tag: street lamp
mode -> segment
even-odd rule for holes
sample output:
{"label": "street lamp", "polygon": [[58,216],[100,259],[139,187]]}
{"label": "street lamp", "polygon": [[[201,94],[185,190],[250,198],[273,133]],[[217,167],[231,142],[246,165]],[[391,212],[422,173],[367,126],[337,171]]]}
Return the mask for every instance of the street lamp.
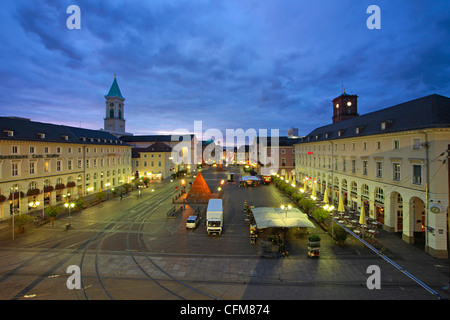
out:
{"label": "street lamp", "polygon": [[66,229],[70,229],[71,227],[70,213],[70,209],[74,207],[75,205],[74,203],[70,203],[66,202],[64,205],[64,207],[68,208],[69,211],[68,212],[67,220]]}
{"label": "street lamp", "polygon": [[288,210],[289,210],[293,207],[290,205],[287,206],[283,205],[282,204],[281,209],[285,210],[286,215],[286,219],[287,217]]}

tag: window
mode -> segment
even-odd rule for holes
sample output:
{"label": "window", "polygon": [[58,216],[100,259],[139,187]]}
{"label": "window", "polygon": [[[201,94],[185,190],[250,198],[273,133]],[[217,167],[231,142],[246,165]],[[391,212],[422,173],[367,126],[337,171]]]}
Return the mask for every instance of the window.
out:
{"label": "window", "polygon": [[383,163],[378,161],[377,163],[376,161],[376,177],[378,178],[382,178]]}
{"label": "window", "polygon": [[36,172],[36,162],[30,162],[29,173],[31,174],[35,174]]}
{"label": "window", "polygon": [[352,172],[352,173],[356,173],[356,160],[351,160],[352,165],[351,163],[352,169],[351,168]]}
{"label": "window", "polygon": [[49,161],[45,161],[44,164],[44,173],[48,173],[49,171]]}
{"label": "window", "polygon": [[12,154],[18,154],[19,153],[18,150],[18,146],[12,146]]}
{"label": "window", "polygon": [[57,147],[56,149],[56,153],[60,154],[61,152],[61,147]]}
{"label": "window", "polygon": [[343,159],[343,169],[344,173],[346,170],[346,161],[347,160]]}
{"label": "window", "polygon": [[421,148],[420,138],[415,138],[417,139],[413,139],[412,149],[415,150],[420,150]]}
{"label": "window", "polygon": [[286,165],[286,159],[285,158],[281,158],[281,165],[284,166]]}
{"label": "window", "polygon": [[72,160],[68,160],[67,167],[68,170],[72,170]]}
{"label": "window", "polygon": [[30,146],[29,148],[29,152],[30,154],[34,154],[35,152],[35,147],[34,146]]}
{"label": "window", "polygon": [[368,173],[368,162],[367,160],[363,160],[362,163],[363,171],[363,175],[367,175]]}
{"label": "window", "polygon": [[281,149],[281,154],[285,154],[285,152],[286,154],[285,149]]}
{"label": "window", "polygon": [[57,160],[56,163],[56,171],[59,172],[62,170],[62,162],[61,160]]}
{"label": "window", "polygon": [[12,176],[19,176],[19,163],[15,162],[13,162],[12,165]]}
{"label": "window", "polygon": [[80,158],[78,161],[78,166],[77,164],[79,170],[80,169],[82,168],[82,161]]}
{"label": "window", "polygon": [[400,141],[398,140],[393,140],[393,149],[395,150],[399,150],[400,148]]}
{"label": "window", "polygon": [[367,142],[363,142],[363,150],[367,150]]}
{"label": "window", "polygon": [[393,180],[396,181],[400,181],[400,168],[401,168],[399,163],[393,163]]}
{"label": "window", "polygon": [[49,153],[49,147],[44,147],[44,153],[47,154]]}
{"label": "window", "polygon": [[375,191],[375,201],[382,203],[384,203],[384,193],[383,189],[379,188],[376,188]]}
{"label": "window", "polygon": [[161,161],[158,161],[158,166],[161,167]]}
{"label": "window", "polygon": [[422,166],[420,165],[413,165],[413,184],[416,184],[421,185],[422,183]]}
{"label": "window", "polygon": [[377,141],[376,144],[376,148],[377,150],[381,150],[381,141]]}

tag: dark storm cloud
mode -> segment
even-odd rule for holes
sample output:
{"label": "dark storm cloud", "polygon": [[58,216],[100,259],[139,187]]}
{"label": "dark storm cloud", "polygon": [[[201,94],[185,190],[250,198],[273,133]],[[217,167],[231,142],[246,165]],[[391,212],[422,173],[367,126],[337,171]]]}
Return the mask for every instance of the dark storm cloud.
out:
{"label": "dark storm cloud", "polygon": [[[395,2],[383,0],[377,1],[382,10],[382,30],[368,30],[366,25],[368,1],[345,0],[337,2],[329,0],[318,2],[305,1],[197,0],[125,1],[49,0],[36,2],[20,1],[7,1],[0,15],[0,26],[5,32],[0,37],[4,46],[0,48],[1,61],[9,61],[0,66],[0,101],[3,115],[25,116],[35,120],[80,125],[95,129],[103,127],[104,99],[115,74],[125,100],[125,115],[128,131],[136,134],[166,132],[180,128],[193,129],[194,121],[202,119],[204,128],[217,127],[225,132],[225,128],[279,128],[282,135],[292,126],[298,127],[301,134],[306,134],[318,126],[329,124],[331,120],[331,100],[342,93],[342,85],[349,94],[358,94],[360,114],[433,93],[450,96],[449,64],[450,48],[447,40],[450,33],[450,21],[445,13],[450,10],[448,1],[435,1],[430,5],[421,1]],[[74,3],[81,8],[81,30],[67,30],[66,25],[66,8]]]}

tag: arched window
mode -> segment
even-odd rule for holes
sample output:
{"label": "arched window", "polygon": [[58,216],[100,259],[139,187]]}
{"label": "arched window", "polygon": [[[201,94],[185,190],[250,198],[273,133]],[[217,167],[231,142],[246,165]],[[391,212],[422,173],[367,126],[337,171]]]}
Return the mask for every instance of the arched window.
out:
{"label": "arched window", "polygon": [[118,112],[118,118],[121,119],[122,118],[122,114],[120,113],[122,113],[120,109]]}
{"label": "arched window", "polygon": [[109,111],[109,118],[114,118],[114,109],[111,108]]}

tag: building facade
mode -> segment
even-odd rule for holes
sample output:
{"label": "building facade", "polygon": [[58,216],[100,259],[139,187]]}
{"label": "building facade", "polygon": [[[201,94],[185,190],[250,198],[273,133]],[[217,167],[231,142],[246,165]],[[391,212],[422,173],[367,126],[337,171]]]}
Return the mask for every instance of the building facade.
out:
{"label": "building facade", "polygon": [[[402,238],[409,243],[422,243],[426,252],[434,256],[443,257],[448,255],[447,242],[448,174],[444,161],[450,138],[450,99],[439,95],[432,95],[360,116],[353,110],[354,116],[348,119],[340,119],[333,117],[333,124],[315,129],[295,145],[296,165],[295,171],[297,180],[310,187],[312,183],[317,183],[317,189],[323,194],[326,189],[335,205],[342,196],[346,207],[360,211],[363,205],[366,213],[383,225],[384,229],[401,234]],[[332,101],[335,110],[337,101],[344,101],[342,97]]]}
{"label": "building facade", "polygon": [[132,153],[132,170],[136,177],[143,178],[148,178],[152,180],[160,180],[170,178],[174,174],[179,171],[172,160],[172,148],[166,144],[158,141],[146,148],[133,148]]}
{"label": "building facade", "polygon": [[25,213],[35,210],[43,210],[44,206],[60,204],[67,198],[71,200],[116,187],[130,181],[132,175],[131,168],[131,147],[110,133],[100,130],[93,130],[36,122],[21,118],[7,117],[0,117],[0,168],[0,221],[9,218],[11,210],[21,213]]}
{"label": "building facade", "polygon": [[187,135],[150,135],[128,136],[123,136],[120,138],[123,142],[136,148],[146,148],[157,142],[162,142],[172,149],[171,159],[176,170],[186,170],[190,172],[195,169],[197,164],[202,162],[201,157],[202,147],[194,134],[189,134]]}

